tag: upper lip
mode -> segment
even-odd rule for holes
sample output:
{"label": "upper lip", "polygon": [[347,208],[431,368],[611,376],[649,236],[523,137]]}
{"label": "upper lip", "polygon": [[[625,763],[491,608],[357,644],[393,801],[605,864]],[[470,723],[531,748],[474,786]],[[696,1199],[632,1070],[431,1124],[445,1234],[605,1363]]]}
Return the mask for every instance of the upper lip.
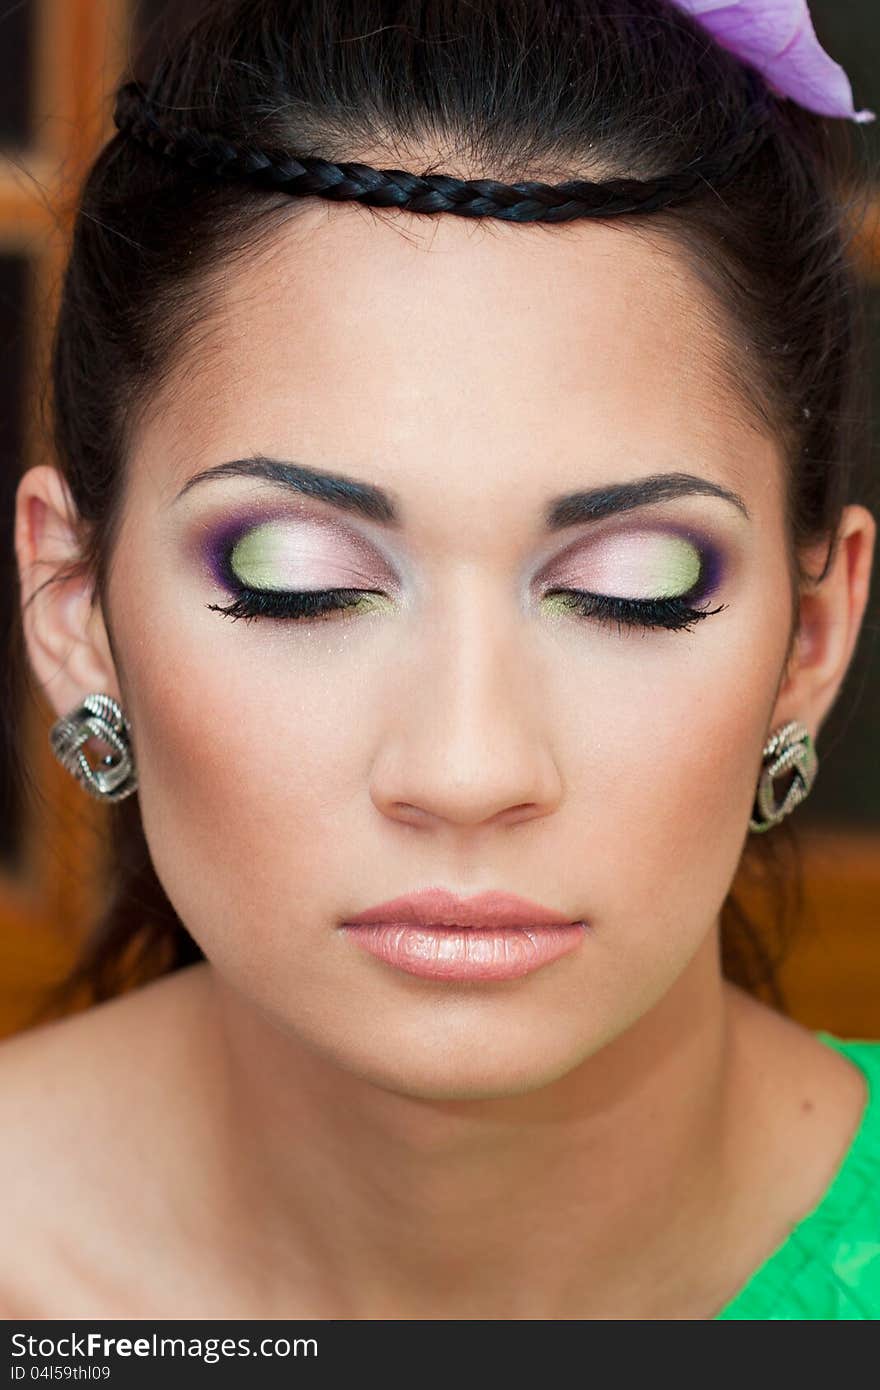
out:
{"label": "upper lip", "polygon": [[429,888],[389,900],[346,919],[342,925],[361,925],[385,923],[454,927],[491,928],[569,925],[574,921],[570,917],[518,896],[504,892],[485,892],[465,898],[441,888]]}

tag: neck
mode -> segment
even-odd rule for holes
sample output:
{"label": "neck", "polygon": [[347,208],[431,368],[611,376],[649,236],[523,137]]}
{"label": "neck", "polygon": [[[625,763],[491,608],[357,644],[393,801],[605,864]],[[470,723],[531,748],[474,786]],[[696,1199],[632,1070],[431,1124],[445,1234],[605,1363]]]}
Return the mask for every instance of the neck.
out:
{"label": "neck", "polygon": [[730,1125],[729,1016],[736,994],[720,980],[715,939],[710,938],[664,998],[628,1028],[563,1075],[525,1094],[483,1099],[422,1099],[384,1088],[339,1066],[278,1027],[206,964],[203,972],[211,1058],[225,1119],[212,1145],[216,1166],[205,1192],[223,1214],[216,1224],[235,1251],[236,1266],[261,1269],[263,1316],[376,1318],[502,1318],[661,1317],[698,1301],[723,1303],[727,1288],[707,1289],[704,1274],[730,1198],[725,1155]]}

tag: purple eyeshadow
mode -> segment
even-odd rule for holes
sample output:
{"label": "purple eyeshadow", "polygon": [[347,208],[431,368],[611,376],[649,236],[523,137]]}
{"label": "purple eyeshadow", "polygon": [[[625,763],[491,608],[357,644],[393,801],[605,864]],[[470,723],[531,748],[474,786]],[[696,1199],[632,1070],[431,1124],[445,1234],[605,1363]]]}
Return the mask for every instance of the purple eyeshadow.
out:
{"label": "purple eyeshadow", "polygon": [[[229,560],[237,542],[251,529],[275,521],[292,521],[289,508],[262,507],[228,517],[206,529],[200,539],[200,551],[203,564],[210,579],[234,596],[242,589],[241,581],[232,571]],[[661,525],[640,525],[639,529],[649,529],[684,540],[696,549],[700,557],[701,570],[698,584],[684,596],[692,603],[711,597],[722,584],[726,568],[724,554],[720,547],[706,536],[688,525],[665,522]],[[316,519],[309,516],[307,521],[313,525]],[[319,518],[319,523],[332,524]]]}
{"label": "purple eyeshadow", "polygon": [[[265,508],[255,512],[250,512],[225,519],[217,525],[212,526],[202,538],[202,557],[210,578],[230,593],[237,594],[242,588],[241,580],[236,577],[229,564],[229,559],[238,541],[251,530],[270,522],[281,521],[292,523],[289,509],[277,509]],[[314,518],[309,518],[310,525],[314,523]]]}

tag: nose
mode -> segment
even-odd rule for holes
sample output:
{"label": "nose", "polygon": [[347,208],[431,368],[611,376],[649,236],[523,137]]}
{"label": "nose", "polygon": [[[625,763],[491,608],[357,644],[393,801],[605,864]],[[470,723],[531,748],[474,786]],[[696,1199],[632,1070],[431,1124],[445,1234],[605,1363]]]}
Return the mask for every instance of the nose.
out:
{"label": "nose", "polygon": [[370,789],[373,802],[386,817],[420,828],[476,827],[491,823],[512,824],[549,814],[560,804],[563,787],[551,740],[552,726],[535,651],[524,638],[521,622],[499,620],[497,606],[464,604],[441,620],[427,622],[430,635],[390,670],[383,735],[373,764]]}

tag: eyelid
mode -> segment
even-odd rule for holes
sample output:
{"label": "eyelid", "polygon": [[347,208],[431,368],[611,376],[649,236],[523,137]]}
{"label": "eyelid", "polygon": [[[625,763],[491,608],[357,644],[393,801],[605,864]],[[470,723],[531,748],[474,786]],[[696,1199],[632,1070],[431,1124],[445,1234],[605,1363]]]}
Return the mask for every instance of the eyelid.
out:
{"label": "eyelid", "polygon": [[370,581],[367,567],[359,562],[364,558],[347,546],[339,547],[332,538],[328,548],[326,536],[316,535],[316,528],[300,528],[300,534],[295,534],[285,524],[268,522],[245,530],[230,547],[226,557],[227,570],[234,579],[247,587],[262,589],[304,589],[349,587]]}
{"label": "eyelid", "polygon": [[662,596],[690,592],[699,581],[703,567],[703,554],[692,542],[679,537],[640,533],[631,533],[606,539],[603,543],[594,544],[579,551],[573,568],[581,572],[569,582],[574,586],[600,593],[612,593],[620,597]]}
{"label": "eyelid", "polygon": [[[359,522],[323,509],[319,499],[268,499],[233,508],[228,502],[226,510],[213,518],[202,518],[187,543],[207,578],[229,591],[229,580],[221,574],[221,557],[249,530],[269,522],[289,525],[294,531],[301,526],[325,528],[340,537],[342,544],[360,552],[371,573],[365,588],[384,588],[402,598],[402,587],[417,595],[423,587],[422,577],[400,545],[390,544],[384,532],[374,539]],[[522,577],[521,598],[527,603],[530,588],[537,578],[543,583],[574,557],[621,537],[642,533],[653,533],[689,541],[704,557],[700,593],[713,594],[722,577],[728,578],[732,564],[741,559],[737,546],[712,540],[708,531],[697,524],[652,516],[629,514],[591,523],[588,531],[582,530],[563,548],[542,559],[539,569]]]}
{"label": "eyelid", "polygon": [[[323,557],[312,556],[312,563],[324,568],[348,569],[355,562],[359,568],[358,580],[366,587],[389,586],[395,584],[395,577],[380,549],[355,528],[329,515],[276,505],[224,515],[215,522],[202,525],[199,547],[209,578],[226,590],[247,585],[247,580],[232,569],[231,558],[236,546],[262,527],[277,529],[283,535],[289,533],[293,547],[299,534],[305,547],[315,542],[316,533],[326,538],[329,553]],[[351,573],[338,575],[331,581],[301,586],[317,588],[352,587]],[[335,539],[339,553],[334,556],[330,550]]]}

